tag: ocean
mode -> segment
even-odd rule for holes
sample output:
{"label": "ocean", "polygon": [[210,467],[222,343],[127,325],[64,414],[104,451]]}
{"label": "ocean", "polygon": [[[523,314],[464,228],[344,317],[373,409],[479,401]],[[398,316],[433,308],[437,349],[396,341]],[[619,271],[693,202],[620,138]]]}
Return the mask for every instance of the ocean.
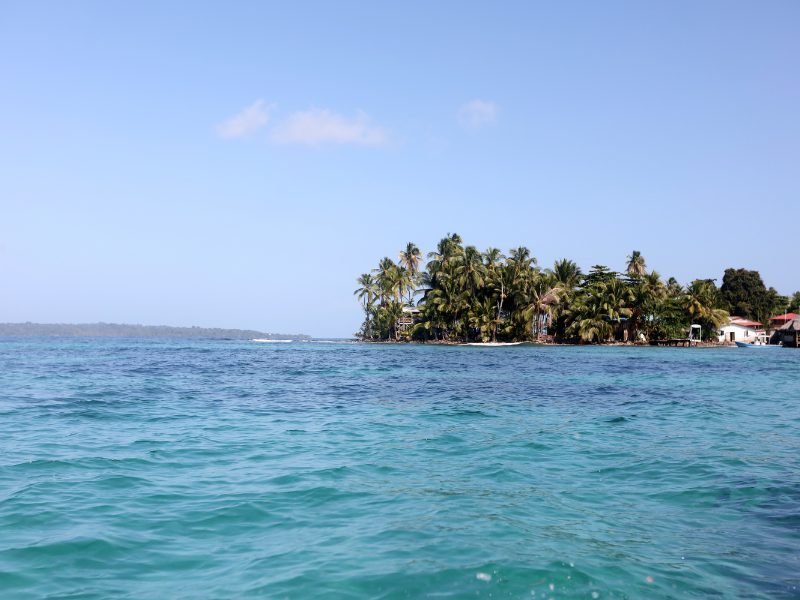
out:
{"label": "ocean", "polygon": [[0,599],[381,598],[800,598],[800,350],[770,350],[597,347],[476,347],[164,340],[7,338],[0,340]]}

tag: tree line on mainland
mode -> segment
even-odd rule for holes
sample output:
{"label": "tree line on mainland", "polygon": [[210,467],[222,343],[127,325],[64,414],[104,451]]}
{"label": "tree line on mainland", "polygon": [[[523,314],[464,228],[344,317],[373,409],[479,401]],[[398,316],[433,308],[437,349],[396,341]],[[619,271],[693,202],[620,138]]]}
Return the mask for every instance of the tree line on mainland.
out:
{"label": "tree line on mainland", "polygon": [[96,323],[86,324],[45,324],[26,322],[28,323],[0,323],[0,336],[49,337],[119,337],[142,338],[187,338],[248,340],[257,338],[268,339],[310,339],[310,336],[302,334],[279,334],[248,330],[217,328],[158,326],[150,326],[135,324]]}
{"label": "tree line on mainland", "polygon": [[800,291],[789,298],[765,286],[758,272],[744,269],[727,269],[719,288],[713,279],[696,279],[684,286],[671,277],[665,280],[655,271],[648,271],[644,256],[637,250],[628,255],[624,273],[615,272],[603,265],[596,265],[584,274],[575,262],[567,259],[557,260],[551,268],[541,268],[528,248],[521,246],[504,255],[497,247],[480,252],[475,246],[464,245],[459,234],[449,234],[438,243],[435,251],[428,254],[425,267],[420,249],[410,241],[400,253],[397,262],[385,256],[371,272],[360,275],[355,293],[366,315],[357,336],[361,340],[408,340],[458,342],[530,341],[544,338],[565,343],[601,343],[625,340],[639,342],[686,337],[691,323],[701,325],[704,339],[713,339],[730,314],[766,323],[771,315],[800,309]]}

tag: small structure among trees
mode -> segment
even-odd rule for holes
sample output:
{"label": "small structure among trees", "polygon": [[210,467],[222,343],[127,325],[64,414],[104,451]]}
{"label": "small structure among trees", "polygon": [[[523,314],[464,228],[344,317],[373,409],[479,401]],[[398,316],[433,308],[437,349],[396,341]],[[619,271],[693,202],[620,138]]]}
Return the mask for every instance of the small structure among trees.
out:
{"label": "small structure among trees", "polygon": [[732,316],[727,323],[720,328],[719,334],[719,341],[725,343],[732,343],[738,341],[743,341],[748,342],[754,340],[764,333],[762,323],[746,319],[736,316]]}
{"label": "small structure among trees", "polygon": [[797,317],[781,326],[778,332],[779,341],[786,347],[796,348],[800,347],[800,317]]}

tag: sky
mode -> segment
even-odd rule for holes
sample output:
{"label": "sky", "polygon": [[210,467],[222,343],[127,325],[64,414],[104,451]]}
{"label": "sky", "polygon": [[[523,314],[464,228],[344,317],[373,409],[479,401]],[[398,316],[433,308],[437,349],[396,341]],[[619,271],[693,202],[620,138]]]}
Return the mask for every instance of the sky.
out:
{"label": "sky", "polygon": [[551,2],[50,2],[6,0],[0,20],[0,322],[111,322],[245,328],[328,337],[351,336],[363,318],[355,296],[356,278],[413,241],[427,254],[450,231],[479,248],[528,246],[544,268],[566,256],[586,270],[597,263],[621,270],[631,250],[641,250],[650,268],[685,283],[695,278],[720,278],[727,267],[755,269],[783,295],[800,289],[798,231],[800,200],[800,5],[799,1]]}

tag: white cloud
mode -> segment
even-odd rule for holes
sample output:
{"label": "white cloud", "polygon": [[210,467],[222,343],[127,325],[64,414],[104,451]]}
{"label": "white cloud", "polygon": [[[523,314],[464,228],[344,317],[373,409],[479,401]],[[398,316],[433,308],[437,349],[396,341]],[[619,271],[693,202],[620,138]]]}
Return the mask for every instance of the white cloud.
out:
{"label": "white cloud", "polygon": [[263,100],[259,99],[250,105],[217,126],[217,131],[220,136],[227,139],[243,138],[249,136],[265,126],[269,121],[269,117],[270,107],[265,104]]}
{"label": "white cloud", "polygon": [[477,129],[491,124],[495,122],[497,117],[498,109],[497,105],[490,101],[475,99],[461,106],[459,110],[458,117],[459,121],[463,127],[471,129]]}
{"label": "white cloud", "polygon": [[272,133],[272,140],[278,143],[317,146],[326,143],[363,145],[364,146],[378,146],[387,142],[386,132],[381,128],[372,124],[368,116],[360,111],[352,118],[345,117],[326,109],[311,109],[293,113],[277,124]]}

